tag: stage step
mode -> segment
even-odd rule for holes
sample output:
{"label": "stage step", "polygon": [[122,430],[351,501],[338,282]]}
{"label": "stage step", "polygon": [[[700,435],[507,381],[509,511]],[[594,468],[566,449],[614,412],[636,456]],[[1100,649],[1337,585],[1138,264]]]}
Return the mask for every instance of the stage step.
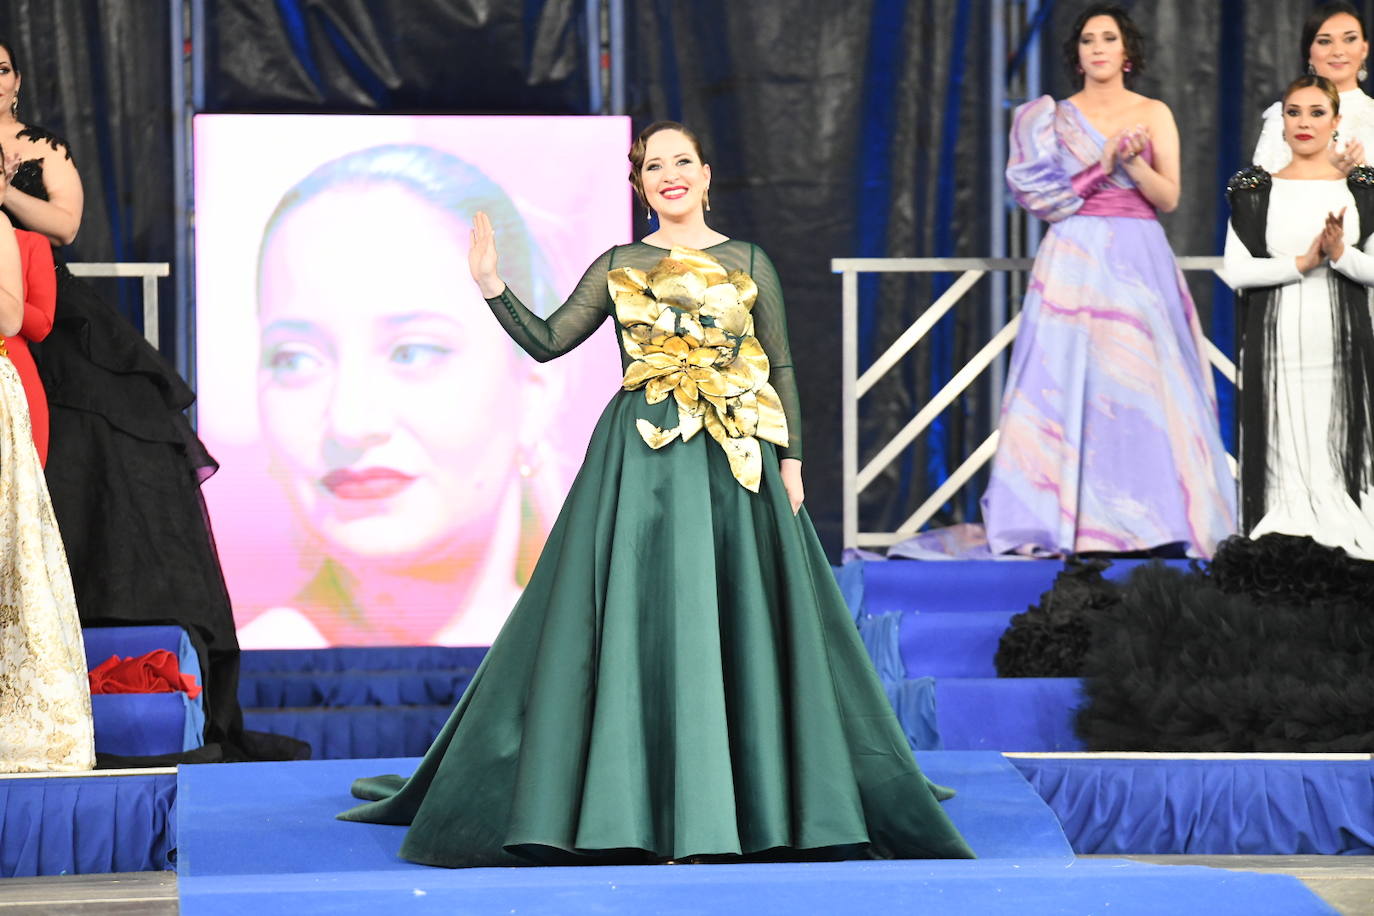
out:
{"label": "stage step", "polygon": [[893,612],[952,612],[998,610],[1023,611],[1047,590],[1063,566],[1060,561],[1037,560],[960,560],[942,561],[891,560],[887,561],[862,561],[864,612],[875,615]]}
{"label": "stage step", "polygon": [[254,675],[272,673],[327,672],[350,673],[360,671],[426,671],[476,668],[487,652],[485,647],[401,646],[380,647],[340,647],[320,649],[245,650],[241,655],[241,675]]}
{"label": "stage step", "polygon": [[996,677],[994,659],[1000,639],[1016,610],[915,611],[902,612],[899,625],[899,646],[906,673],[910,677],[932,676],[936,677],[981,678]]}
{"label": "stage step", "polygon": [[291,737],[310,743],[314,759],[423,755],[468,685],[486,653],[486,647],[371,647],[316,650],[253,650],[244,652],[238,693],[247,728]]}
{"label": "stage step", "polygon": [[[993,663],[997,645],[1012,616],[1039,600],[1064,565],[1056,560],[1008,560],[934,561],[853,562],[835,571],[874,662],[913,747],[957,750],[1070,751],[1082,748],[1071,727],[1079,701],[1078,682],[1072,679],[997,679]],[[315,650],[247,651],[243,655],[240,695],[248,728],[288,735],[311,743],[316,759],[423,754],[481,663],[486,648],[386,647]],[[1106,571],[1109,578],[1123,578],[1144,561],[1118,561]]]}
{"label": "stage step", "polygon": [[246,708],[271,709],[311,707],[454,705],[475,673],[475,666],[453,669],[382,671],[319,672],[312,671],[255,673],[241,676],[238,693],[241,705]]}
{"label": "stage step", "polygon": [[1074,714],[1081,702],[1079,679],[1061,678],[935,678],[935,702],[937,725],[942,747],[948,750],[985,750],[1043,752],[1084,750],[1084,746],[1073,730]]}
{"label": "stage step", "polygon": [[244,709],[245,728],[292,737],[310,744],[314,760],[423,755],[452,712],[452,704],[408,706],[312,707],[279,709]]}
{"label": "stage step", "polygon": [[914,750],[1053,752],[1076,751],[1084,749],[1072,726],[1080,698],[1078,679],[931,678],[927,677],[886,684],[888,696]]}

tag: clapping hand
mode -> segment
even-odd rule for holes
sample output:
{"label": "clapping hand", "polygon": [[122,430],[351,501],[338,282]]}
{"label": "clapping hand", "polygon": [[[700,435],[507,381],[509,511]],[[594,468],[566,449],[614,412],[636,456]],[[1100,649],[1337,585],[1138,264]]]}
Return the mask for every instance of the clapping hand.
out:
{"label": "clapping hand", "polygon": [[485,298],[493,298],[501,294],[505,286],[497,271],[498,256],[494,239],[494,231],[490,218],[483,212],[479,211],[475,214],[470,237],[470,248],[468,256],[470,272]]}
{"label": "clapping hand", "polygon": [[1125,164],[1132,162],[1144,149],[1149,142],[1150,136],[1149,128],[1143,124],[1134,127],[1122,129],[1110,137],[1104,147],[1100,163],[1104,172],[1110,174],[1118,162]]}
{"label": "clapping hand", "polygon": [[1354,168],[1365,164],[1365,156],[1362,142],[1353,139],[1345,145],[1343,150],[1337,151],[1336,142],[1334,138],[1328,148],[1327,153],[1329,162],[1347,176]]}
{"label": "clapping hand", "polygon": [[1324,259],[1323,252],[1323,244],[1325,236],[1324,231],[1316,236],[1306,252],[1296,258],[1296,266],[1300,273],[1306,273],[1320,265]]}
{"label": "clapping hand", "polygon": [[1344,253],[1345,244],[1344,235],[1344,219],[1345,208],[1343,207],[1339,213],[1335,214],[1328,213],[1321,237],[1321,248],[1326,258],[1333,262],[1338,261]]}

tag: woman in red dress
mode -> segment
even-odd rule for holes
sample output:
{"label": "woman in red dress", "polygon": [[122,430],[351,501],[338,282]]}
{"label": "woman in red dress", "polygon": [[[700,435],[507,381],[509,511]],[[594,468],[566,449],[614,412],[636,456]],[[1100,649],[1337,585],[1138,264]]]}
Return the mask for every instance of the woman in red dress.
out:
{"label": "woman in red dress", "polygon": [[41,463],[46,465],[48,448],[49,429],[47,399],[35,362],[29,350],[28,341],[41,342],[52,329],[55,311],[57,283],[52,248],[46,237],[26,230],[15,229],[23,274],[24,297],[22,326],[18,335],[4,338],[5,346],[21,380],[28,404],[34,441]]}

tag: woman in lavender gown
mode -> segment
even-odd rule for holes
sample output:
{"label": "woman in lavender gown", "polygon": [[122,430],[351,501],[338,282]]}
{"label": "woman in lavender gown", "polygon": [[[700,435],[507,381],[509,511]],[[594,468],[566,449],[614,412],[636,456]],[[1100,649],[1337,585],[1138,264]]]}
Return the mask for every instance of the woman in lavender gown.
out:
{"label": "woman in lavender gown", "polygon": [[1065,59],[1082,83],[1082,90],[1057,104],[1047,96],[1028,102],[1015,112],[1007,177],[1016,199],[1028,212],[1052,224],[1039,249],[1022,311],[999,425],[1000,435],[983,509],[991,551],[1047,554],[1173,551],[1206,558],[1235,527],[1234,485],[1219,434],[1210,370],[1201,355],[1202,337],[1195,308],[1155,213],[1173,211],[1179,199],[1179,139],[1167,105],[1126,89],[1126,80],[1144,68],[1144,41],[1124,10],[1099,4],[1082,12],[1065,44]]}

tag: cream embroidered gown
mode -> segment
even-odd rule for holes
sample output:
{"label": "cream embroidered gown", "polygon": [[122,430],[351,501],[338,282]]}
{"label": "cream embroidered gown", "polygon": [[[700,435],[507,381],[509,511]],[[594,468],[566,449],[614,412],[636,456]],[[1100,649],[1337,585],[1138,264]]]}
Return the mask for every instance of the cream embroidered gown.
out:
{"label": "cream embroidered gown", "polygon": [[14,364],[5,355],[0,358],[0,773],[86,770],[95,763],[91,706],[81,630],[66,556],[33,440],[25,394]]}

